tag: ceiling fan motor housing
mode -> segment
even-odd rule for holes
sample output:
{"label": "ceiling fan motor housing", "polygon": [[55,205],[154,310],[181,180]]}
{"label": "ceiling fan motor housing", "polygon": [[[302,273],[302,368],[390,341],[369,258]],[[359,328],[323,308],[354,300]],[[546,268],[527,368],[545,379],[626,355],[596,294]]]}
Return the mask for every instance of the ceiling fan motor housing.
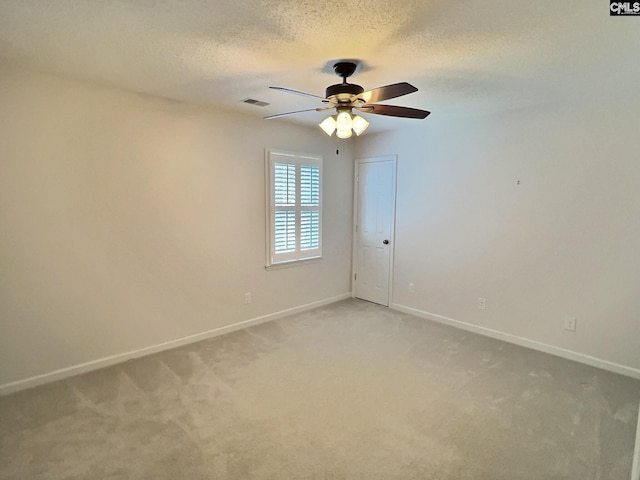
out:
{"label": "ceiling fan motor housing", "polygon": [[334,65],[334,70],[337,75],[343,78],[343,83],[332,85],[326,88],[326,98],[340,104],[351,103],[356,97],[364,92],[364,90],[362,86],[347,83],[347,78],[352,76],[358,66],[354,62],[343,61],[344,62],[339,62]]}
{"label": "ceiling fan motor housing", "polygon": [[359,85],[352,84],[346,83],[332,85],[326,88],[326,98],[330,99],[330,98],[335,96],[339,98],[340,95],[357,96],[363,93],[364,89]]}

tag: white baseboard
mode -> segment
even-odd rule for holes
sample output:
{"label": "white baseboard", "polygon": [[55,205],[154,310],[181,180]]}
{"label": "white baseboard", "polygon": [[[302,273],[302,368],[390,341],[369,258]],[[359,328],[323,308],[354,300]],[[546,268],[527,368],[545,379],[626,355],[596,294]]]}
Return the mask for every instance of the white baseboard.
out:
{"label": "white baseboard", "polygon": [[235,331],[270,321],[290,315],[302,312],[333,303],[350,298],[353,295],[349,292],[337,296],[295,307],[217,328],[204,332],[136,350],[109,356],[24,379],[0,385],[0,396],[5,395],[91,371],[103,368],[137,358],[186,345]]}
{"label": "white baseboard", "polygon": [[392,309],[444,324],[475,333],[557,356],[592,366],[637,379],[640,379],[640,370],[635,368],[619,364],[555,346],[546,344],[525,338],[480,326],[464,322],[440,315],[431,313],[395,303],[390,305]]}
{"label": "white baseboard", "polygon": [[635,445],[633,460],[631,480],[640,480],[640,407],[639,410],[637,422]]}

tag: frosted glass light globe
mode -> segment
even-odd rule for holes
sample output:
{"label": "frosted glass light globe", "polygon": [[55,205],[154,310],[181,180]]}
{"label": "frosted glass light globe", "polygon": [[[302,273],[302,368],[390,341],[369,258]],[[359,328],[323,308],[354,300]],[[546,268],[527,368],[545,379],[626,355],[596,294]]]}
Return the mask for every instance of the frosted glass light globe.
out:
{"label": "frosted glass light globe", "polygon": [[339,138],[344,139],[349,138],[352,136],[352,132],[351,128],[345,129],[338,128],[336,132],[336,136]]}
{"label": "frosted glass light globe", "polygon": [[353,122],[350,114],[346,111],[342,111],[338,113],[336,120],[338,130],[342,130],[351,129]]}

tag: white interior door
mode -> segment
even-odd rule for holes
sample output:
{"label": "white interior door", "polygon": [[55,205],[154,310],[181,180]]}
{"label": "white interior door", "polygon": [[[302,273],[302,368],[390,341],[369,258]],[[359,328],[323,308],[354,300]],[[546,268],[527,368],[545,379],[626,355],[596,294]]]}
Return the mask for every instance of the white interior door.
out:
{"label": "white interior door", "polygon": [[356,209],[354,235],[354,293],[355,297],[388,306],[390,295],[390,282],[393,246],[393,231],[395,220],[395,178],[396,160],[394,155],[390,157],[381,157],[356,161],[355,172],[355,203]]}

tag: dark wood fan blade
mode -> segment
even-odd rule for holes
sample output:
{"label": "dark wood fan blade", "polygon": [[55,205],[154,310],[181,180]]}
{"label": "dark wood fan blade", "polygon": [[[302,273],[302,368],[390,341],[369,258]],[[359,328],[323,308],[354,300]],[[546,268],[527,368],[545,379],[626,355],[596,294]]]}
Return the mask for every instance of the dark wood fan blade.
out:
{"label": "dark wood fan blade", "polygon": [[333,107],[326,107],[322,108],[318,108],[308,109],[297,111],[295,111],[272,115],[263,117],[263,119],[271,119],[301,113],[315,111],[320,112],[333,109]]}
{"label": "dark wood fan blade", "polygon": [[287,88],[281,87],[276,87],[270,86],[269,88],[276,90],[282,91],[288,93],[304,96],[316,98],[318,98],[322,100],[327,100],[323,97],[321,97],[316,95],[298,91]]}
{"label": "dark wood fan blade", "polygon": [[409,118],[422,119],[426,118],[431,112],[413,108],[398,106],[374,104],[366,104],[358,109],[365,113],[369,113],[390,116]]}
{"label": "dark wood fan blade", "polygon": [[373,103],[398,97],[418,91],[416,87],[406,82],[402,82],[393,84],[377,88],[367,91],[357,97],[364,99],[366,103]]}

